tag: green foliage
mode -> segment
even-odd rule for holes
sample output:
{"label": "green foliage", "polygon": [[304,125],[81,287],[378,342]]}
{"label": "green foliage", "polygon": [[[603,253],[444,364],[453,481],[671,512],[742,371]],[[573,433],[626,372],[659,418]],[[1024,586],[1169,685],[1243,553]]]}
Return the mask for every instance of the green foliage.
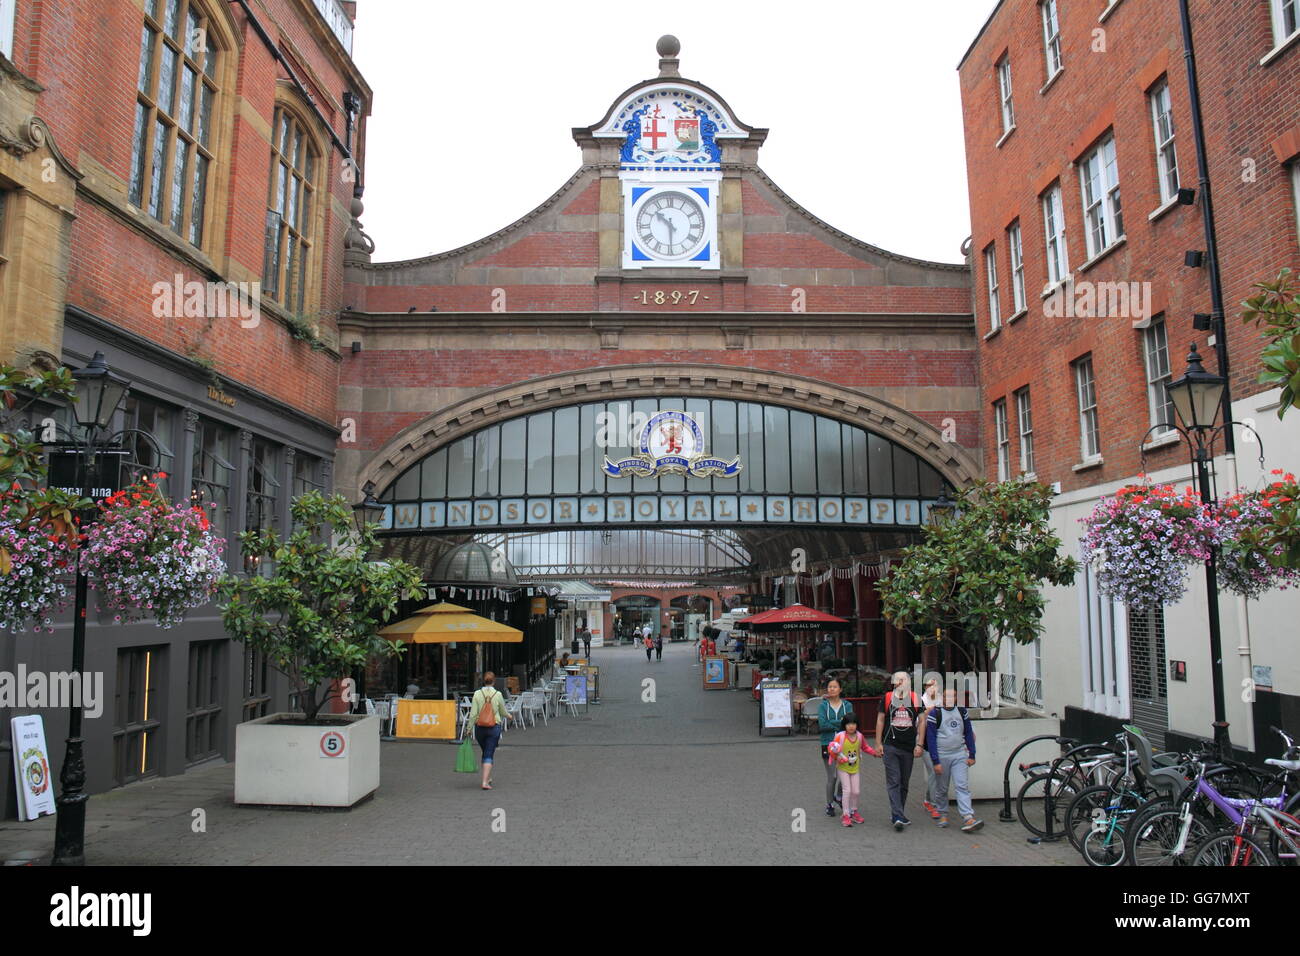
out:
{"label": "green foliage", "polygon": [[[394,615],[399,601],[422,594],[420,570],[401,560],[367,561],[365,556],[376,544],[372,525],[356,533],[351,508],[341,495],[325,496],[314,490],[294,499],[290,506],[296,531],[283,543],[271,529],[241,533],[245,553],[275,561],[271,577],[225,575],[220,586],[223,622],[234,638],[263,653],[293,684],[308,720],[313,720],[329,697],[322,684],[346,676],[373,656],[390,656],[400,653],[403,645],[380,638],[376,631]],[[327,539],[331,531],[342,543],[337,545]]]}
{"label": "green foliage", "polygon": [[25,488],[31,488],[43,481],[46,473],[42,458],[43,448],[38,436],[26,429],[10,430],[10,421],[29,407],[35,398],[53,399],[71,396],[74,383],[68,368],[60,368],[51,372],[24,371],[0,362],[0,402],[4,406],[0,411],[0,438],[0,488],[11,489],[16,482]]}
{"label": "green foliage", "polygon": [[1289,408],[1300,407],[1300,283],[1286,267],[1273,282],[1255,284],[1259,294],[1243,302],[1243,321],[1261,327],[1261,335],[1268,342],[1260,356],[1264,369],[1258,377],[1259,383],[1282,388],[1278,416],[1282,419]]}
{"label": "green foliage", "polygon": [[1005,638],[1028,644],[1043,631],[1041,620],[1045,603],[1040,590],[1042,584],[1067,585],[1074,579],[1079,564],[1072,558],[1059,555],[1060,541],[1049,526],[1051,491],[1046,485],[1014,481],[999,483],[981,482],[960,493],[956,515],[938,528],[925,528],[923,542],[904,549],[900,561],[879,584],[885,618],[921,639],[954,627],[985,638],[991,660]]}

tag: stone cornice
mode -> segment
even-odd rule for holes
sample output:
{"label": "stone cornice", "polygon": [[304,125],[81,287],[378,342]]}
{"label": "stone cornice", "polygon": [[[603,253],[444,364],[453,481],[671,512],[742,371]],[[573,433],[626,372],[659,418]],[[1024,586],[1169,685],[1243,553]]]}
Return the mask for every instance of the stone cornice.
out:
{"label": "stone cornice", "polygon": [[527,330],[598,330],[607,328],[663,330],[678,328],[689,330],[741,326],[753,329],[778,331],[885,332],[892,334],[926,334],[939,332],[969,335],[974,349],[974,317],[969,313],[948,314],[926,313],[880,313],[874,314],[832,313],[736,312],[530,312],[344,313],[338,320],[340,335],[348,331],[365,333],[398,333]]}
{"label": "stone cornice", "polygon": [[860,391],[799,376],[752,368],[695,364],[670,364],[635,366],[611,366],[543,376],[475,395],[436,412],[402,431],[374,454],[358,476],[358,487],[371,480],[381,490],[413,463],[459,438],[493,424],[544,409],[601,400],[663,396],[714,397],[770,403],[812,412],[872,430],[922,457],[958,489],[972,482],[983,472],[975,455],[955,443],[944,441],[940,430],[898,406]]}

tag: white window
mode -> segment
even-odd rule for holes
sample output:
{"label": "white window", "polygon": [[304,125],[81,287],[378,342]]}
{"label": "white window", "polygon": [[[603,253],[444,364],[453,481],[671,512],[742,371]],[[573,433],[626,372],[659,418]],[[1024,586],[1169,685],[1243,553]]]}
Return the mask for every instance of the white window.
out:
{"label": "white window", "polygon": [[1040,5],[1043,23],[1043,30],[1047,71],[1047,78],[1049,82],[1062,68],[1062,63],[1059,18],[1057,0],[1044,0]]}
{"label": "white window", "polygon": [[1074,366],[1079,414],[1082,458],[1086,461],[1100,457],[1100,447],[1097,408],[1096,389],[1092,360],[1090,356],[1076,362]]}
{"label": "white window", "polygon": [[1150,415],[1150,423],[1153,427],[1160,426],[1159,435],[1168,432],[1174,423],[1174,409],[1168,393],[1168,385],[1171,380],[1171,374],[1165,322],[1162,318],[1153,321],[1144,331],[1145,357]]}
{"label": "white window", "polygon": [[1276,45],[1280,46],[1300,30],[1300,0],[1271,0]]}
{"label": "white window", "polygon": [[1084,708],[1090,711],[1125,718],[1129,716],[1128,642],[1123,637],[1127,632],[1127,615],[1125,606],[1110,599],[1099,590],[1095,565],[1084,565],[1079,577],[1080,619],[1080,640]]}
{"label": "white window", "polygon": [[0,53],[12,60],[16,9],[16,0],[0,0]]}
{"label": "white window", "polygon": [[1001,322],[999,290],[996,259],[996,249],[994,244],[990,244],[984,254],[989,297],[990,327],[994,330],[1000,327]]}
{"label": "white window", "polygon": [[1025,702],[1035,707],[1041,708],[1043,704],[1043,694],[1042,643],[1041,638],[1035,638],[1032,645],[1031,676],[1028,683],[1026,698]]}
{"label": "white window", "polygon": [[1150,98],[1161,196],[1162,202],[1170,202],[1176,195],[1179,188],[1179,176],[1175,143],[1175,136],[1168,82],[1163,80],[1150,92]]}
{"label": "white window", "polygon": [[1017,220],[1008,230],[1008,242],[1011,257],[1013,288],[1013,313],[1018,314],[1026,308],[1022,235],[1020,224]]}
{"label": "white window", "polygon": [[1093,258],[1108,248],[1124,235],[1114,136],[1108,137],[1085,156],[1080,165],[1080,174],[1088,257]]}
{"label": "white window", "polygon": [[1297,224],[1297,240],[1300,241],[1300,157],[1290,163],[1290,170],[1293,189],[1293,195]]}
{"label": "white window", "polygon": [[998,481],[1008,481],[1010,468],[1009,455],[1009,434],[1006,402],[1004,398],[994,403],[993,407],[994,411],[997,448]]}
{"label": "white window", "polygon": [[1008,638],[1004,638],[998,654],[999,680],[999,696],[1004,700],[1014,702],[1018,701],[1018,681],[1016,673],[1016,642]]}
{"label": "white window", "polygon": [[1062,193],[1061,186],[1057,182],[1043,196],[1043,212],[1046,242],[1047,263],[1049,284],[1054,285],[1064,280],[1069,271],[1068,252],[1066,242]]}
{"label": "white window", "polygon": [[1004,134],[1008,132],[1015,126],[1014,111],[1012,97],[1012,83],[1010,59],[1006,56],[999,62],[997,69],[1000,91],[1003,130]]}
{"label": "white window", "polygon": [[1016,397],[1020,444],[1020,469],[1023,474],[1035,474],[1033,439],[1032,411],[1029,388],[1025,388],[1015,393]]}

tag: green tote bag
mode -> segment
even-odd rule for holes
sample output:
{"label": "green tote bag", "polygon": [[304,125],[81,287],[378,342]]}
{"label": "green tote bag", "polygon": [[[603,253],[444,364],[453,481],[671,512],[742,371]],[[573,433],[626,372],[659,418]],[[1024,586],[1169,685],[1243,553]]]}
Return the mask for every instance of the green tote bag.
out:
{"label": "green tote bag", "polygon": [[458,749],[455,767],[455,773],[473,773],[479,770],[474,752],[473,739],[467,736]]}

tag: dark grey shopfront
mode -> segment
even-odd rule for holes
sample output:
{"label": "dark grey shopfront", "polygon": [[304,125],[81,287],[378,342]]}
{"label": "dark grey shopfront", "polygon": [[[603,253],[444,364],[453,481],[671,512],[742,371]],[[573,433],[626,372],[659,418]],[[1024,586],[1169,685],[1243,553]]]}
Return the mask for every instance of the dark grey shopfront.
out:
{"label": "dark grey shopfront", "polygon": [[[98,349],[113,369],[132,380],[131,392],[116,427],[144,430],[153,440],[130,437],[124,470],[167,474],[162,488],[171,499],[201,504],[226,542],[229,568],[236,573],[262,573],[265,569],[245,568],[236,533],[255,527],[289,528],[289,498],[313,488],[331,491],[336,428],[268,397],[211,377],[207,370],[83,312],[67,311],[62,360],[74,368],[83,366]],[[92,590],[87,615],[86,671],[103,677],[102,713],[83,722],[88,792],[96,793],[152,776],[177,774],[209,760],[233,757],[237,723],[288,707],[288,683],[264,661],[227,637],[214,604],[193,611],[180,626],[163,630],[149,621],[125,625],[97,613]],[[61,672],[71,670],[71,610],[56,620],[55,633],[6,635],[0,643],[0,671]],[[42,714],[56,780],[61,768],[68,719],[66,710],[0,708],[0,783],[5,819],[17,816],[8,719],[19,714]],[[35,420],[48,413],[59,419],[58,409],[36,409]]]}

